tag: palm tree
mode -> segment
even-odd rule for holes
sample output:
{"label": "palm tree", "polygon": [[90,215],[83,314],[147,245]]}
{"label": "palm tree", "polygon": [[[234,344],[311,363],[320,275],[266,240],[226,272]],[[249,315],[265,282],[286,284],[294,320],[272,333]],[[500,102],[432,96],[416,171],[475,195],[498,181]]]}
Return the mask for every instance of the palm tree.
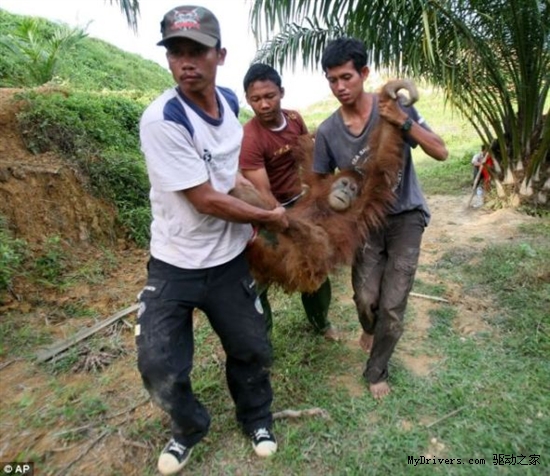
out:
{"label": "palm tree", "polygon": [[139,0],[110,0],[110,4],[116,3],[119,4],[121,11],[126,17],[128,25],[137,33],[138,27],[138,19],[140,11],[139,8]]}
{"label": "palm tree", "polygon": [[[70,48],[87,36],[85,28],[69,28],[64,25],[60,25],[46,35],[43,31],[47,22],[37,18],[24,18],[16,30],[9,34],[0,35],[0,46],[5,54],[10,56],[14,61],[26,63],[25,75],[19,79],[19,86],[32,86],[41,85],[53,79],[61,52]],[[139,14],[139,0],[110,0],[111,5],[115,2],[119,4],[121,11],[126,17],[128,24],[136,32],[138,27],[137,22]]]}
{"label": "palm tree", "polygon": [[340,36],[353,36],[362,39],[368,47],[370,64],[391,74],[429,81],[443,90],[446,101],[461,112],[475,128],[483,144],[497,146],[504,183],[510,183],[508,192],[533,197],[538,203],[546,203],[550,180],[544,180],[550,173],[550,124],[547,101],[550,84],[550,2],[546,0],[357,0],[253,0],[250,16],[257,39],[262,45],[256,58],[274,64],[295,66],[298,61],[308,68],[317,66],[326,43],[331,39]]}
{"label": "palm tree", "polygon": [[3,48],[3,53],[19,63],[25,63],[24,76],[19,79],[19,86],[39,86],[53,79],[61,52],[70,48],[87,36],[86,30],[79,28],[70,28],[63,25],[58,25],[45,35],[46,21],[38,18],[25,17],[14,31],[9,34],[0,36],[0,44]]}

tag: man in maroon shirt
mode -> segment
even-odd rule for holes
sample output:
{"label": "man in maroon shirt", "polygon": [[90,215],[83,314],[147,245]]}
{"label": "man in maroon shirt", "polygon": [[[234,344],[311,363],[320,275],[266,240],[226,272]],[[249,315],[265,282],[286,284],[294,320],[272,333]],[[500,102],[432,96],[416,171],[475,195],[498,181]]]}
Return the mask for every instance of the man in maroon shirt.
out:
{"label": "man in maroon shirt", "polygon": [[[244,133],[240,156],[240,166],[242,174],[253,183],[265,200],[274,206],[279,204],[288,208],[299,200],[303,192],[299,171],[299,162],[296,156],[296,141],[299,136],[308,134],[307,126],[298,112],[281,108],[281,101],[284,95],[281,78],[277,71],[267,64],[255,63],[248,69],[243,82],[247,102],[256,115],[244,125]],[[301,298],[307,318],[316,331],[329,340],[338,340],[338,333],[328,320],[328,311],[331,299],[331,285],[328,278],[317,291],[310,293],[302,293]],[[272,314],[266,290],[260,296],[269,330],[272,326]]]}

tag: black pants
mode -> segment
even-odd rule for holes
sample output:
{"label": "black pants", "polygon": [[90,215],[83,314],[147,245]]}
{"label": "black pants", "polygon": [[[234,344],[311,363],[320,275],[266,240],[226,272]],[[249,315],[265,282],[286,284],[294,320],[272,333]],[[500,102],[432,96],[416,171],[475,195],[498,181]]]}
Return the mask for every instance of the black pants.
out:
{"label": "black pants", "polygon": [[173,438],[191,448],[207,434],[211,420],[206,409],[193,394],[190,378],[193,362],[194,346],[192,313],[195,308],[202,310],[220,339],[226,354],[226,378],[229,389],[236,406],[236,417],[245,432],[261,427],[271,427],[272,419],[270,408],[272,401],[272,391],[268,369],[271,364],[271,353],[266,331],[265,321],[256,295],[255,284],[249,272],[245,258],[243,254],[225,264],[207,269],[186,270],[175,267],[154,258],[150,259],[148,267],[148,280],[140,296],[140,307],[136,332],[136,341],[138,352],[138,367],[145,386],[154,401],[171,416]]}
{"label": "black pants", "polygon": [[417,210],[388,216],[386,226],[370,234],[365,245],[357,251],[352,268],[352,282],[358,317],[364,331],[374,336],[373,343],[364,374],[369,383],[376,383],[388,379],[388,362],[403,331],[403,321],[409,293],[413,285],[419,257],[422,236],[425,226],[425,219],[422,212]]}

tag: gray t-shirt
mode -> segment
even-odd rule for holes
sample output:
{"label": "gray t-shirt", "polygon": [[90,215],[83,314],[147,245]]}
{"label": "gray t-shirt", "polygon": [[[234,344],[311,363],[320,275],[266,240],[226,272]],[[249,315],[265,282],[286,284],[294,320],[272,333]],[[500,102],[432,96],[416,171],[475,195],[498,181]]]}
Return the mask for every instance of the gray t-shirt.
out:
{"label": "gray t-shirt", "polygon": [[[345,125],[338,109],[320,125],[315,136],[315,144],[313,170],[321,174],[332,174],[336,169],[345,170],[356,167],[369,159],[369,150],[367,144],[369,136],[380,119],[378,105],[378,96],[375,96],[371,113],[364,129],[359,135],[352,134]],[[418,209],[423,211],[427,225],[430,218],[430,212],[419,183],[414,168],[411,152],[411,147],[416,147],[417,143],[407,137],[403,151],[404,165],[400,179],[396,190],[397,198],[389,214],[395,214]],[[426,129],[431,130],[427,124],[414,107],[402,107],[413,120]]]}

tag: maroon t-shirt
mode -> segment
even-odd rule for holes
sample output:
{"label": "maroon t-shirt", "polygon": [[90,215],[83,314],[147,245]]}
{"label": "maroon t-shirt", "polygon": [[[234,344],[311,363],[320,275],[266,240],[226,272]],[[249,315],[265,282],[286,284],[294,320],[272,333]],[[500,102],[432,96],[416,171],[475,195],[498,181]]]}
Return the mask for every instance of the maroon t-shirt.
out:
{"label": "maroon t-shirt", "polygon": [[282,112],[286,119],[287,124],[284,129],[276,131],[263,127],[257,117],[253,118],[244,125],[244,132],[240,155],[240,169],[245,170],[253,170],[261,168],[265,168],[269,179],[272,193],[277,200],[282,203],[300,194],[302,190],[299,171],[299,163],[295,154],[296,141],[297,137],[308,133],[307,127],[300,114],[294,111],[282,109]]}

